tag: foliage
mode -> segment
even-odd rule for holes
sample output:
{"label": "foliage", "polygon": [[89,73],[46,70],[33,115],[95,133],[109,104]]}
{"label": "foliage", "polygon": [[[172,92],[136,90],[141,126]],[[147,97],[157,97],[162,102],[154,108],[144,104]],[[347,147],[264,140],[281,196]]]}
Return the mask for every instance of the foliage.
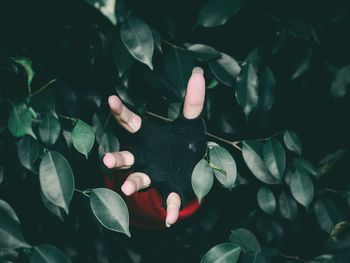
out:
{"label": "foliage", "polygon": [[[1,4],[2,39],[0,51],[0,262],[237,262],[241,263],[264,262],[349,262],[350,167],[348,115],[350,105],[348,92],[350,62],[349,41],[345,36],[350,25],[348,3],[344,1],[291,2],[246,0],[174,1],[122,1],[108,0],[52,1],[16,1]],[[196,166],[192,175],[192,186],[203,207],[197,214],[165,231],[143,230],[129,225],[129,213],[121,195],[104,187],[103,177],[111,174],[100,162],[105,152],[119,150],[125,136],[115,124],[106,104],[109,95],[117,93],[128,106],[141,114],[148,114],[157,121],[176,118],[181,107],[188,79],[194,66],[203,66],[207,83],[207,92],[204,116],[208,140],[207,154]]]}

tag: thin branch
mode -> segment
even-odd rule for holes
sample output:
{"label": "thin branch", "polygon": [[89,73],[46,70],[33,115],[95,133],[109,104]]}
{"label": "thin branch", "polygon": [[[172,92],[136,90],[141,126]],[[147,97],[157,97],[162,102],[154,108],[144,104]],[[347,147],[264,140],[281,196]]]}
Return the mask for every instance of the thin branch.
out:
{"label": "thin branch", "polygon": [[276,22],[279,22],[281,19],[271,14],[265,10],[261,8],[258,4],[251,0],[249,0],[248,3],[249,3],[257,10],[262,13],[267,17]]}
{"label": "thin branch", "polygon": [[75,188],[74,191],[75,191],[84,195],[85,196],[89,197],[89,196],[85,191],[81,191],[81,190]]}
{"label": "thin branch", "polygon": [[56,79],[54,79],[50,81],[41,88],[30,95],[30,97],[32,97],[38,94],[44,90],[48,87],[54,82],[58,80]]}

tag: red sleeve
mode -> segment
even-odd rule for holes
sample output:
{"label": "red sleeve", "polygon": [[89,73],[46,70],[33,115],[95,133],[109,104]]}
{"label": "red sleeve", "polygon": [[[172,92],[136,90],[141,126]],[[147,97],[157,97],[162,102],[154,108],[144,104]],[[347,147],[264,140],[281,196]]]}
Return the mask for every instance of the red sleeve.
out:
{"label": "red sleeve", "polygon": [[[128,207],[129,212],[130,216],[130,224],[145,228],[154,229],[161,229],[166,227],[165,225],[166,211],[164,207],[162,207],[162,198],[158,191],[154,188],[150,188],[144,191],[139,191],[128,197],[121,193]],[[200,206],[196,198],[180,210],[179,217],[179,221],[193,214],[198,210]],[[110,189],[116,191],[120,194],[120,185],[119,180],[116,180],[116,176],[103,176],[104,178],[105,186]]]}

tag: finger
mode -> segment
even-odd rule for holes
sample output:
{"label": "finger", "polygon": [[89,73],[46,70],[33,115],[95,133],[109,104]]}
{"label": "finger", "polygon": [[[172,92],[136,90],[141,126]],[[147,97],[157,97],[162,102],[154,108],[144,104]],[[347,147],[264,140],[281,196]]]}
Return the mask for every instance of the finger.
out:
{"label": "finger", "polygon": [[199,67],[195,67],[192,72],[192,74],[188,82],[185,98],[184,102],[183,113],[184,117],[188,119],[193,119],[199,116],[203,109],[203,107],[205,99],[205,80],[203,74],[203,69]]}
{"label": "finger", "polygon": [[181,205],[181,201],[180,197],[177,193],[173,192],[171,193],[170,193],[167,199],[167,209],[166,222],[165,222],[167,227],[169,227],[177,221],[179,214],[180,207]]}
{"label": "finger", "polygon": [[108,98],[108,102],[110,107],[111,113],[112,113],[119,124],[132,133],[136,132],[140,129],[142,120],[141,120],[140,116],[139,116],[128,109],[117,96],[113,95]]}
{"label": "finger", "polygon": [[121,187],[122,192],[126,195],[129,196],[138,191],[149,186],[151,182],[150,178],[145,174],[140,172],[136,172],[131,174],[130,174],[124,183]]}
{"label": "finger", "polygon": [[130,168],[130,166],[134,164],[134,158],[133,154],[128,151],[120,151],[122,152],[106,153],[103,158],[103,162],[105,165],[107,167],[111,169],[112,168],[126,169]]}

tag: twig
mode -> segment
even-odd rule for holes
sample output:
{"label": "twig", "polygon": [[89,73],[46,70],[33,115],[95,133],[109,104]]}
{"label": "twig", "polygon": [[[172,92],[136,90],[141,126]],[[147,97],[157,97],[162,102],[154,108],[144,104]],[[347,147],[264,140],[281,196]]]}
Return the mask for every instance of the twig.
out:
{"label": "twig", "polygon": [[48,87],[54,82],[58,80],[56,79],[54,79],[50,81],[41,88],[30,95],[30,97],[32,97],[36,95],[41,92]]}
{"label": "twig", "polygon": [[266,10],[262,9],[258,4],[257,5],[254,1],[250,0],[247,2],[249,3],[256,9],[262,13],[267,17],[276,22],[279,22],[280,20],[281,19],[269,13]]}

